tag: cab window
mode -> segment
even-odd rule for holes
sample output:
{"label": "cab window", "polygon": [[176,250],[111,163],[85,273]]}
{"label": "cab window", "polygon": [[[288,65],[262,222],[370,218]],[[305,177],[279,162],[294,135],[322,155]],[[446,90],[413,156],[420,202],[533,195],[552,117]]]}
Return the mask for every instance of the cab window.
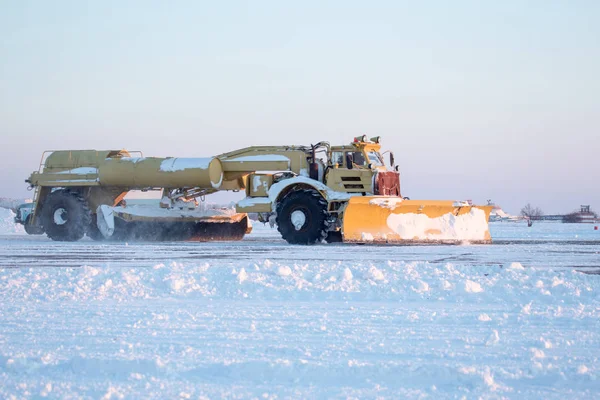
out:
{"label": "cab window", "polygon": [[368,154],[369,161],[372,165],[377,167],[384,166],[384,164],[381,156],[378,152],[374,151],[369,151]]}
{"label": "cab window", "polygon": [[353,163],[359,166],[365,166],[367,165],[367,161],[365,158],[363,153],[359,151],[355,151],[357,152],[352,152],[353,158]]}
{"label": "cab window", "polygon": [[332,164],[339,164],[340,167],[344,167],[345,165],[345,157],[344,152],[333,152],[332,155]]}
{"label": "cab window", "polygon": [[351,153],[353,158],[353,163],[358,166],[364,166],[368,165],[368,160],[364,158],[364,154],[360,151],[353,152],[332,152],[332,165],[338,164],[339,168],[347,168],[346,161],[346,154]]}

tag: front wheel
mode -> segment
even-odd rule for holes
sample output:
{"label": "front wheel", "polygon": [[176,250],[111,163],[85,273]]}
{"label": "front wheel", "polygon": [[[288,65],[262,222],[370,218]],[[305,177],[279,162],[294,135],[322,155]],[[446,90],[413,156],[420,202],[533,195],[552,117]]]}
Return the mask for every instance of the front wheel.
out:
{"label": "front wheel", "polygon": [[58,190],[49,194],[44,203],[41,215],[42,219],[42,224],[48,237],[56,241],[76,241],[82,238],[85,234],[90,224],[91,219],[90,212],[84,199],[75,192],[64,190]]}
{"label": "front wheel", "polygon": [[291,244],[299,244],[308,245],[317,243],[324,239],[327,235],[328,221],[327,202],[318,191],[311,189],[304,189],[294,191],[286,195],[277,205],[277,223],[278,229],[284,239]]}

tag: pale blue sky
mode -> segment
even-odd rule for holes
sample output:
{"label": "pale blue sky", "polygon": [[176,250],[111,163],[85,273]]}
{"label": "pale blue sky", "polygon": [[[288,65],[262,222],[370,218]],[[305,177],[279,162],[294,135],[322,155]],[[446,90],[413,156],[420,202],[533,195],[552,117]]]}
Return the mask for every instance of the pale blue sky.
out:
{"label": "pale blue sky", "polygon": [[527,201],[549,212],[567,212],[585,202],[600,212],[600,23],[600,1],[307,1],[204,2],[198,1],[0,1],[0,132],[5,155],[0,159],[0,197],[26,196],[24,179],[36,168],[43,149],[126,148],[157,156],[207,156],[255,144],[306,144],[324,140],[343,144],[358,134],[381,135],[385,147],[394,150],[402,171],[403,194],[412,198],[494,200],[515,214]]}

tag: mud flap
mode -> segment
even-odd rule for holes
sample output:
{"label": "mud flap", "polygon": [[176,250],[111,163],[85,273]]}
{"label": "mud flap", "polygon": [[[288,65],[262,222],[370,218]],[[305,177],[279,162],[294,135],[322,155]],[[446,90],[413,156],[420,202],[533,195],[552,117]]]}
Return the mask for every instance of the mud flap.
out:
{"label": "mud flap", "polygon": [[398,197],[370,196],[357,196],[350,199],[343,214],[342,234],[344,242],[361,243],[396,243],[400,244],[423,243],[445,243],[449,244],[472,243],[491,243],[488,222],[489,216],[493,206],[473,206],[463,202],[436,200],[404,200]]}

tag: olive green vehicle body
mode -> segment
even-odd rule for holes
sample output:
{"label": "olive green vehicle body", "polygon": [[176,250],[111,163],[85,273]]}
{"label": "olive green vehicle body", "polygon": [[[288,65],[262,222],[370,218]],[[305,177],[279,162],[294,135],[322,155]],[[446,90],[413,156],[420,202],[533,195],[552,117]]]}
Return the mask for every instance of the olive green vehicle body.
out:
{"label": "olive green vehicle body", "polygon": [[[202,223],[205,231],[211,226],[233,223],[239,226],[233,237],[239,239],[251,229],[246,213],[258,213],[262,222],[276,217],[278,225],[282,225],[281,215],[286,214],[288,227],[278,228],[289,243],[312,244],[324,239],[362,242],[360,228],[352,228],[357,232],[344,232],[344,213],[350,204],[362,197],[361,204],[373,196],[383,196],[401,200],[399,175],[390,152],[390,168],[386,167],[380,152],[379,137],[368,140],[363,135],[347,145],[331,146],[326,142],[308,146],[253,146],[206,158],[144,157],[125,150],[61,150],[44,153],[39,169],[26,180],[34,190],[33,206],[28,224],[47,231],[47,227],[61,221],[60,215],[52,217],[48,198],[62,196],[70,203],[73,195],[84,210],[81,221],[93,227],[84,229],[90,237],[101,210],[110,207],[111,217],[130,223],[169,223],[169,231],[177,231],[177,221]],[[170,209],[177,201],[192,202],[219,191],[245,192],[246,197],[235,205],[238,214],[229,216],[181,215],[176,210],[169,218],[163,215],[149,216],[129,212],[123,201],[126,194],[133,190],[162,190]],[[310,221],[294,229],[292,223],[294,210],[300,210],[311,218],[318,214],[316,232],[302,236]],[[285,206],[281,203],[293,193],[298,204]],[[455,205],[448,208],[448,212],[459,214]],[[226,234],[208,239],[229,239]],[[426,213],[428,209],[421,207],[415,212]],[[80,232],[66,240],[81,236]],[[420,238],[399,238],[413,241]],[[60,234],[53,239],[61,240]]]}

